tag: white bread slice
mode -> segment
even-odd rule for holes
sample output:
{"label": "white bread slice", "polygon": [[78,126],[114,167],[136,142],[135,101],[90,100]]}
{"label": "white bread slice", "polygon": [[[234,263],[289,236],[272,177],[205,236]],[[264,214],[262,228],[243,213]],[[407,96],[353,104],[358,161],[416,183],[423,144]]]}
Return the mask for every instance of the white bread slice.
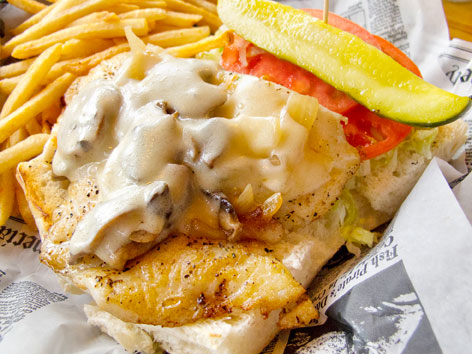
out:
{"label": "white bread slice", "polygon": [[[467,124],[461,119],[437,128],[437,134],[431,145],[429,157],[417,152],[408,145],[408,140],[393,151],[396,156],[388,163],[382,164],[371,162],[369,174],[358,175],[352,180],[356,181],[350,187],[351,192],[355,198],[362,224],[367,229],[372,229],[391,219],[416,183],[433,157],[437,157],[447,161],[451,160],[454,155],[465,142],[467,138]],[[362,168],[358,171],[362,174]]]}

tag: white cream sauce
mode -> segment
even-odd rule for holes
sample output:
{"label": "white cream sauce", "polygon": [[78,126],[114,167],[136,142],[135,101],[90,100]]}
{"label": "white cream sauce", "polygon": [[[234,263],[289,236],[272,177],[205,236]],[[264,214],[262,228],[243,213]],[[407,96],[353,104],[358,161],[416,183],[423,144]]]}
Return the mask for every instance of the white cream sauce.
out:
{"label": "white cream sauce", "polygon": [[251,183],[256,200],[262,200],[279,191],[285,200],[313,192],[330,179],[329,167],[318,159],[307,143],[309,131],[288,114],[286,107],[289,95],[295,94],[277,85],[244,75],[233,76],[221,70],[215,62],[193,59],[178,59],[168,56],[154,58],[142,81],[126,77],[131,60],[125,63],[121,73],[113,80],[91,82],[75,97],[61,118],[58,130],[58,147],[53,162],[53,170],[56,175],[64,176],[74,182],[92,170],[100,191],[100,198],[95,208],[80,221],[70,241],[71,259],[87,254],[95,254],[112,266],[123,267],[127,256],[117,256],[117,250],[133,242],[146,243],[151,247],[173,232],[189,232],[196,219],[219,232],[222,237],[236,239],[240,226],[230,203]]}

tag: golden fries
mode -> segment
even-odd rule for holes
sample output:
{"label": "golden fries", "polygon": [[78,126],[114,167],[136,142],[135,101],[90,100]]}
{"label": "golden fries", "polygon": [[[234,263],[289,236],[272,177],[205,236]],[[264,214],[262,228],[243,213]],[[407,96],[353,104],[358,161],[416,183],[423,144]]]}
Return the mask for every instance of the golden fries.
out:
{"label": "golden fries", "polygon": [[210,36],[196,42],[179,46],[168,48],[166,52],[177,57],[186,58],[194,56],[199,53],[203,51],[207,51],[216,48],[221,47],[228,43],[232,40],[232,32],[228,30],[216,36]]}
{"label": "golden fries", "polygon": [[114,12],[115,14],[119,14],[135,10],[139,9],[140,7],[136,5],[132,4],[118,4],[114,5],[107,9],[111,12]]}
{"label": "golden fries", "polygon": [[0,92],[1,92],[5,94],[10,94],[14,89],[20,80],[21,77],[20,76],[16,76],[14,77],[8,78],[1,80],[0,81]]}
{"label": "golden fries", "polygon": [[10,147],[14,145],[15,145],[28,137],[28,133],[25,128],[20,128],[11,135],[10,136],[8,141],[6,145],[8,146],[6,147]]}
{"label": "golden fries", "polygon": [[5,172],[11,169],[16,167],[18,163],[23,161],[27,161],[41,153],[45,144],[49,138],[49,134],[37,134],[31,136],[11,147],[4,150],[0,152],[0,174],[4,174]]}
{"label": "golden fries", "polygon": [[57,119],[61,113],[61,106],[59,101],[57,101],[49,107],[44,110],[41,115],[41,121],[42,133],[50,133],[51,129],[52,126],[56,123]]}
{"label": "golden fries", "polygon": [[196,6],[202,7],[202,8],[215,14],[217,14],[217,8],[215,4],[205,0],[187,0],[185,1]]}
{"label": "golden fries", "polygon": [[166,7],[166,2],[161,0],[127,0],[126,2],[130,4],[134,4],[140,7],[141,8],[153,8],[158,7],[162,8]]}
{"label": "golden fries", "polygon": [[30,120],[34,118],[46,108],[53,104],[58,99],[63,96],[63,95],[75,78],[75,76],[69,73],[65,74],[49,85],[25,104],[10,114],[0,121],[0,142],[3,142],[10,135],[19,128],[25,125]]}
{"label": "golden fries", "polygon": [[[46,5],[36,0],[8,0],[9,3],[34,15],[9,32],[14,36],[2,47],[1,58],[9,56],[24,60],[0,67],[0,92],[9,95],[0,112],[0,143],[5,142],[0,153],[0,225],[4,224],[13,210],[22,217],[29,226],[35,227],[33,218],[20,185],[14,181],[14,171],[18,162],[27,160],[40,153],[53,127],[62,111],[61,98],[76,76],[84,75],[103,61],[120,53],[129,51],[131,42],[136,58],[147,43],[147,49],[154,49],[158,52],[166,48],[169,53],[182,57],[190,57],[202,51],[221,46],[231,38],[228,32],[208,37],[222,24],[216,14],[216,0],[59,0],[47,0],[52,5]],[[137,60],[137,71],[142,70]],[[125,38],[126,27],[128,32]]]}
{"label": "golden fries", "polygon": [[113,45],[113,41],[109,39],[100,39],[102,38],[84,40],[84,39],[74,39],[69,40],[62,45],[61,60],[65,60],[85,57],[104,50],[112,46]]}
{"label": "golden fries", "polygon": [[29,135],[33,135],[37,134],[42,133],[42,128],[37,119],[32,119],[25,124],[25,128]]}
{"label": "golden fries", "polygon": [[8,78],[17,76],[22,74],[27,71],[27,70],[30,66],[35,60],[35,58],[31,58],[31,59],[24,60],[14,63],[7,65],[1,66],[0,69],[0,78]]}
{"label": "golden fries", "polygon": [[8,0],[8,3],[29,13],[36,14],[48,6],[34,0]]}
{"label": "golden fries", "polygon": [[178,11],[186,13],[198,14],[202,16],[202,24],[206,24],[210,26],[210,27],[213,32],[217,30],[221,26],[222,22],[217,15],[205,9],[185,2],[180,0],[166,0],[167,8],[171,10]]}
{"label": "golden fries", "polygon": [[166,11],[162,9],[158,8],[149,8],[145,9],[140,9],[124,13],[118,16],[121,19],[145,18],[148,21],[153,21],[162,19],[166,18]]}
{"label": "golden fries", "polygon": [[200,27],[196,27],[181,29],[167,31],[153,34],[142,38],[145,43],[150,43],[165,48],[174,46],[178,46],[190,43],[195,42],[209,36],[210,30],[208,26],[204,26]]}
{"label": "golden fries", "polygon": [[[103,10],[108,6],[116,3],[116,0],[104,0],[88,1],[68,9],[59,15],[55,16],[57,12],[61,9],[61,4],[63,7],[69,4],[66,0],[60,2],[41,21],[26,30],[22,33],[14,37],[3,46],[2,51],[2,56],[10,54],[15,46],[50,34],[66,26],[71,22],[90,13]],[[72,0],[69,2],[73,3]]]}
{"label": "golden fries", "polygon": [[91,23],[104,21],[107,22],[119,21],[119,19],[118,15],[112,12],[106,11],[103,11],[99,12],[95,12],[71,22],[66,28],[68,28],[80,25]]}
{"label": "golden fries", "polygon": [[171,11],[167,11],[166,16],[167,17],[157,22],[160,23],[178,27],[190,27],[192,26],[202,19],[202,16],[197,14],[190,14],[182,13]]}
{"label": "golden fries", "polygon": [[77,59],[72,62],[68,63],[66,69],[76,75],[85,75],[89,70],[97,65],[101,62],[118,54],[124,52],[129,51],[130,48],[128,43],[124,43],[109,48],[101,52],[95,54],[86,58],[81,59]]}
{"label": "golden fries", "polygon": [[61,43],[74,38],[78,39],[103,38],[124,37],[125,33],[124,28],[128,26],[132,28],[135,33],[140,36],[148,34],[148,25],[146,19],[126,19],[116,23],[96,23],[86,24],[64,29],[47,36],[18,45],[14,50],[12,54],[13,57],[23,59],[39,54],[47,48],[57,43]]}
{"label": "golden fries", "polygon": [[17,35],[23,32],[27,29],[40,22],[45,16],[51,12],[55,5],[56,4],[52,4],[54,5],[48,6],[39,12],[32,16],[27,20],[11,31],[12,35]]}
{"label": "golden fries", "polygon": [[61,52],[61,45],[57,44],[43,52],[28,69],[20,81],[6,101],[0,114],[1,119],[15,110],[29,99],[37,89],[42,81],[46,76],[52,66],[60,58]]}
{"label": "golden fries", "polygon": [[11,169],[0,175],[0,225],[4,225],[8,219],[12,211],[14,202],[14,183],[13,185],[14,177],[14,171],[15,170]]}

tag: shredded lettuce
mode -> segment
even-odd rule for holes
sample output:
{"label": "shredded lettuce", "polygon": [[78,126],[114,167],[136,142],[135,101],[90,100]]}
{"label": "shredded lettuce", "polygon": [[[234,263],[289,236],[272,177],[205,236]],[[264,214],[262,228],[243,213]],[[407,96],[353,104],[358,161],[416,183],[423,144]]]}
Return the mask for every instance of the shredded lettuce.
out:
{"label": "shredded lettuce", "polygon": [[196,56],[196,58],[201,59],[212,60],[217,62],[221,62],[220,61],[223,51],[223,47],[219,48],[215,48],[211,50],[198,53]]}
{"label": "shredded lettuce", "polygon": [[372,247],[379,237],[379,233],[373,232],[370,231],[358,226],[358,211],[352,195],[346,188],[342,193],[334,208],[344,212],[344,217],[341,229],[341,234],[346,241],[349,249],[354,253],[357,254],[358,247],[363,246]]}
{"label": "shredded lettuce", "polygon": [[371,248],[377,240],[377,236],[375,232],[372,232],[360,227],[352,225],[343,226],[341,231],[344,238],[349,242],[360,245],[365,245]]}
{"label": "shredded lettuce", "polygon": [[381,155],[370,160],[368,161],[371,161],[371,169],[382,168],[388,167],[389,169],[394,170],[396,169],[398,161],[397,156],[398,158],[398,152],[401,148],[403,144],[404,143],[400,143],[398,146],[391,150]]}
{"label": "shredded lettuce", "polygon": [[406,147],[412,149],[419,154],[423,155],[428,159],[432,159],[432,154],[431,150],[432,144],[436,137],[438,133],[438,128],[433,128],[431,129],[416,129],[411,136],[412,137],[405,142]]}

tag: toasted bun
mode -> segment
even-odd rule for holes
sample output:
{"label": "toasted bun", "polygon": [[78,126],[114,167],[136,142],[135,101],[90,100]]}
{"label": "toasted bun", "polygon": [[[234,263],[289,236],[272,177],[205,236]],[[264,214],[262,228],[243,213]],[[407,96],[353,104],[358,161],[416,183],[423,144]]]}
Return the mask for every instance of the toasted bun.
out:
{"label": "toasted bun", "polygon": [[395,154],[390,161],[377,163],[370,163],[370,173],[362,176],[358,173],[355,179],[356,183],[352,193],[356,201],[363,225],[367,229],[372,229],[391,219],[420,177],[433,157],[437,157],[447,161],[451,160],[454,155],[465,142],[467,138],[467,123],[461,120],[457,120],[454,122],[437,128],[437,134],[431,145],[430,157],[417,152],[413,149],[401,145],[393,153]]}

